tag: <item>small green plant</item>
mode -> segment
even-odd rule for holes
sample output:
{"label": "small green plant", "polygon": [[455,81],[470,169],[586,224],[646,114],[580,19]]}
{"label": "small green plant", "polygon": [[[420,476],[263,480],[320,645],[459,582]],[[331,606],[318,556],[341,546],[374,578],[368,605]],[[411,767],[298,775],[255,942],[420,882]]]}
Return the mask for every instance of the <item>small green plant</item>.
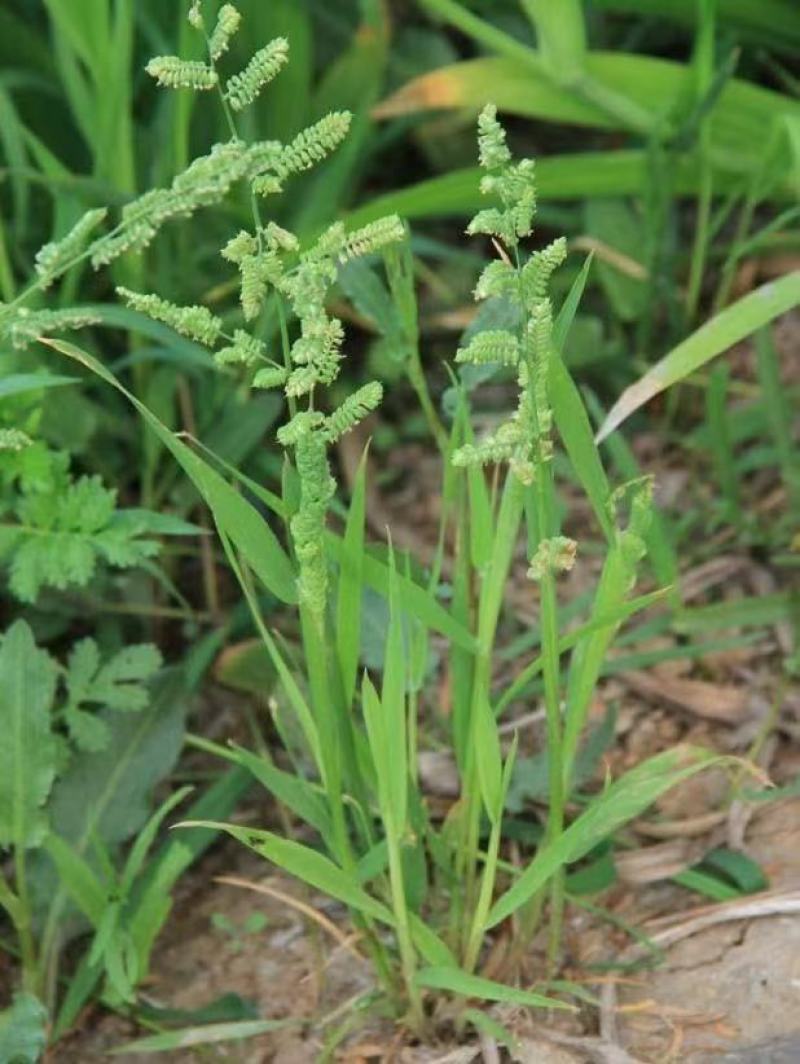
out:
{"label": "small green plant", "polygon": [[211,923],[215,931],[224,936],[227,942],[227,947],[233,952],[240,952],[244,947],[248,939],[258,935],[268,926],[267,917],[262,913],[255,911],[247,916],[242,922],[237,923],[224,913],[213,913],[211,917]]}
{"label": "small green plant", "polygon": [[[158,650],[151,644],[132,645],[105,657],[91,638],[75,643],[64,666],[37,645],[27,623],[19,620],[4,633],[0,645],[0,723],[7,738],[0,755],[0,846],[11,861],[0,880],[0,904],[15,931],[23,993],[47,1004],[46,1016],[64,1031],[97,983],[104,983],[103,995],[110,1001],[131,1002],[135,986],[147,969],[147,957],[164,912],[163,897],[156,906],[141,877],[149,849],[164,816],[186,796],[186,790],[177,792],[150,818],[148,805],[151,787],[170,767],[180,747],[182,712],[178,706],[165,713],[162,698],[176,696],[175,684],[154,696],[150,683],[163,664]],[[94,935],[65,997],[60,990],[62,952],[67,942],[88,926]],[[134,834],[138,837],[124,862],[118,846]]]}

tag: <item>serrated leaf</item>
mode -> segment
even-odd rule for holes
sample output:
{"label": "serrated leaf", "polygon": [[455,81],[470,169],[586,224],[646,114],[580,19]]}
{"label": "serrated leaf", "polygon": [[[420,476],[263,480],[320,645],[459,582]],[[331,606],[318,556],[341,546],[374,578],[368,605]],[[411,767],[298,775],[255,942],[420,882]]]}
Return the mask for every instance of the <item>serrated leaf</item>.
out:
{"label": "serrated leaf", "polygon": [[15,510],[20,524],[14,542],[10,544],[11,589],[21,601],[34,602],[43,586],[62,590],[72,585],[85,586],[94,574],[98,561],[103,560],[116,567],[130,567],[140,564],[157,553],[159,546],[155,541],[139,538],[142,528],[114,523],[116,492],[104,487],[99,477],[82,477],[72,483],[63,470],[54,482],[52,476],[39,485],[22,479],[23,496]]}
{"label": "serrated leaf", "polygon": [[47,1012],[44,1006],[34,995],[27,993],[19,993],[14,998],[12,1007],[0,1012],[0,1060],[9,1064],[36,1064],[44,1050],[46,1039]]}
{"label": "serrated leaf", "polygon": [[57,767],[57,745],[51,730],[51,711],[55,690],[56,671],[54,663],[46,652],[37,648],[30,627],[23,621],[18,621],[7,631],[0,648],[0,726],[4,738],[0,746],[0,846],[25,848],[38,844],[42,837],[44,826],[42,808],[51,790]]}

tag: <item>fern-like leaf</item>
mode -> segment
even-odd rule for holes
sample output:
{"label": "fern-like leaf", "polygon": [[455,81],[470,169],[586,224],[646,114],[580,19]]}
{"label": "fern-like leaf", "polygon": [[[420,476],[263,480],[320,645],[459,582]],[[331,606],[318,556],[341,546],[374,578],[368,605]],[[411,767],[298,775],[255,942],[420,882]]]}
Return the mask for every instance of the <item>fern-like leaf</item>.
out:
{"label": "fern-like leaf", "polygon": [[65,679],[67,691],[67,703],[64,709],[64,719],[73,741],[78,748],[88,751],[102,750],[108,743],[110,735],[107,725],[96,714],[97,709],[106,708],[124,712],[137,712],[145,708],[150,700],[146,682],[161,668],[162,660],[159,650],[153,644],[142,644],[125,647],[105,663],[101,662],[100,653],[93,639],[85,639],[74,645],[69,658]]}
{"label": "fern-like leaf", "polygon": [[158,542],[142,538],[138,526],[117,517],[115,492],[104,487],[99,477],[81,477],[56,493],[34,492],[23,496],[15,509],[19,525],[8,527],[10,545],[4,559],[10,562],[10,588],[18,599],[28,602],[34,602],[43,586],[62,590],[72,585],[85,586],[95,573],[99,561],[104,561],[113,567],[122,568],[138,565],[155,555],[159,550]]}

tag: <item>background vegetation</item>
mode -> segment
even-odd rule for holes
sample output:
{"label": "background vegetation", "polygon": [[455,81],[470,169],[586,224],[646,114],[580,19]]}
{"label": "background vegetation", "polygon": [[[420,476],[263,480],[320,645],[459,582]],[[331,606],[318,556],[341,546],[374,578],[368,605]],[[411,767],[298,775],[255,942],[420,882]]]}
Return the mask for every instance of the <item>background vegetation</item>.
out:
{"label": "background vegetation", "polygon": [[[286,262],[250,311],[241,259],[219,250],[253,223],[252,167],[169,222],[131,251],[114,244],[134,206],[231,136],[231,111],[210,93],[162,90],[145,70],[153,54],[206,63],[205,40],[187,18],[190,5],[126,0],[9,0],[0,13],[0,610],[0,718],[12,740],[0,753],[0,835],[8,1009],[0,1017],[0,1059],[31,1060],[66,1036],[91,1000],[155,1029],[153,1048],[177,1046],[176,1022],[140,994],[174,892],[261,782],[285,808],[281,833],[227,831],[350,908],[394,1017],[423,1040],[452,1030],[438,1003],[454,995],[457,1038],[470,1027],[498,1036],[494,1014],[467,1001],[569,1004],[582,991],[557,979],[561,906],[583,892],[600,894],[613,879],[614,830],[721,751],[662,751],[604,790],[596,767],[613,745],[614,715],[585,731],[590,698],[605,674],[744,647],[772,624],[794,634],[771,655],[773,710],[753,744],[732,751],[747,761],[779,725],[781,700],[798,670],[796,576],[800,527],[797,342],[772,323],[798,304],[800,14],[790,0],[562,0],[396,0],[239,0],[242,25],[220,62],[233,74],[270,40],[287,38],[291,62],[234,120],[242,142],[287,144],[311,126],[319,166],[272,161],[281,186],[257,212]],[[297,427],[276,438],[305,392],[261,387],[239,339],[243,327],[272,355],[271,384],[298,358],[295,343],[335,316],[348,329],[340,375],[314,370],[328,389],[325,441],[341,490],[313,512],[331,592],[311,609],[297,516],[310,513]],[[404,486],[391,457],[411,444],[443,460],[429,550],[418,557],[376,532],[375,502]],[[500,166],[476,166],[475,118],[495,103],[516,159],[535,157],[536,229],[496,219],[462,230],[487,204],[480,177],[515,179]],[[721,544],[757,560],[774,579],[765,593],[687,601],[683,575],[718,556]],[[543,919],[550,940],[538,970],[513,953],[501,981],[480,976],[484,936],[512,914],[532,942]],[[453,748],[463,791],[445,818],[432,816],[415,768],[417,745]],[[495,448],[485,477],[469,455],[518,403],[531,424],[533,484],[518,489],[519,454]],[[764,886],[748,857],[734,852],[683,873],[686,886],[716,899]],[[225,683],[258,697],[239,714],[232,753],[210,726],[207,690],[228,662]],[[507,744],[496,718],[518,719],[534,699],[544,701],[548,758]],[[498,594],[525,539],[536,622],[522,626]],[[120,288],[202,308],[202,323],[234,339],[226,357],[195,324],[118,295]],[[191,1028],[198,1042],[264,1032],[274,1023],[233,1009]],[[487,260],[512,261],[520,278],[532,250],[528,297],[488,285],[477,309],[472,294]],[[641,476],[688,469],[682,504],[650,514]],[[339,437],[378,404],[373,379],[384,386],[368,459],[350,469]],[[599,562],[577,596],[563,592],[554,558],[573,544]],[[291,277],[324,259],[332,271],[313,314]],[[320,119],[349,111],[349,135],[324,142]],[[738,764],[725,801],[761,786]],[[522,349],[552,309],[552,339]],[[524,874],[504,861],[522,831]],[[77,327],[79,347],[37,341]],[[526,373],[547,381],[546,397],[531,394]],[[268,693],[280,704],[271,719],[258,711]],[[325,709],[334,672],[338,720]],[[348,1030],[322,1029],[331,1051]],[[203,827],[166,833],[180,819]],[[218,4],[201,5],[211,29]],[[726,353],[751,336],[745,355]],[[617,635],[626,653],[608,656]]]}

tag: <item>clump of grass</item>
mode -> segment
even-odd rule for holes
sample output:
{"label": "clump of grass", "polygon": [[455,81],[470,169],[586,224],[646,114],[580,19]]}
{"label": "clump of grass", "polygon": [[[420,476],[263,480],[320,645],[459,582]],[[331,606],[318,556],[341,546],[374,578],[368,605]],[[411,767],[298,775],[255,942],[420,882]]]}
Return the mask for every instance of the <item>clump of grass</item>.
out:
{"label": "clump of grass", "polygon": [[[630,600],[651,511],[649,480],[610,488],[578,393],[560,355],[579,300],[586,269],[557,314],[549,296],[550,277],[565,257],[564,241],[528,252],[537,203],[533,161],[513,161],[492,106],[481,112],[478,141],[486,207],[471,221],[470,233],[489,237],[496,253],[476,285],[478,299],[502,296],[517,309],[517,328],[480,334],[456,354],[456,362],[505,363],[517,381],[517,407],[490,437],[475,440],[466,395],[459,390],[457,417],[444,429],[429,401],[417,357],[409,370],[443,454],[444,519],[435,562],[423,579],[410,575],[419,568],[391,548],[378,556],[365,541],[366,463],[361,463],[341,535],[327,527],[335,490],[329,448],[382,401],[381,383],[369,381],[329,410],[324,395],[339,375],[344,352],[344,326],[329,310],[329,295],[343,263],[387,251],[391,289],[408,323],[415,317],[412,273],[397,264],[407,233],[394,215],[350,232],[336,222],[309,246],[262,216],[262,196],[280,191],[290,176],[321,161],[347,134],[347,115],[332,113],[289,143],[246,144],[239,135],[233,111],[246,106],[278,70],[285,45],[267,45],[243,73],[225,81],[217,68],[221,33],[210,34],[207,65],[164,56],[150,69],[168,86],[218,90],[232,136],[177,177],[169,189],[150,192],[126,208],[119,226],[87,249],[97,265],[151,242],[164,222],[222,199],[237,182],[250,184],[253,224],[231,237],[221,255],[239,274],[241,299],[235,327],[199,307],[178,307],[149,294],[120,290],[128,304],[209,346],[222,373],[238,367],[252,387],[283,389],[288,417],[276,436],[285,456],[280,495],[229,468],[246,492],[282,522],[285,547],[266,519],[205,460],[172,434],[142,402],[125,392],[202,493],[298,726],[280,731],[290,770],[245,749],[195,739],[195,744],[245,767],[315,835],[312,844],[242,825],[197,821],[183,826],[221,828],[275,865],[346,905],[390,1007],[418,1033],[428,1025],[430,993],[547,1007],[570,1007],[546,985],[559,959],[566,869],[675,784],[714,760],[705,751],[684,748],[659,754],[589,798],[571,822],[566,814],[588,710],[604,659],[620,624],[642,604]],[[512,698],[496,691],[497,634],[515,552],[525,536],[532,596],[540,599],[541,655],[532,668],[543,675],[547,728],[549,807],[542,843],[521,868],[502,861],[506,799],[515,768],[516,740],[504,750],[497,721]],[[460,797],[443,823],[432,816],[418,778],[420,692],[432,633],[447,637],[453,704],[449,725],[460,778]],[[604,562],[590,611],[582,626],[567,636],[562,625],[559,580],[581,547],[563,534],[553,462],[557,428],[604,536]],[[492,981],[479,974],[483,950],[509,920],[518,957],[546,921],[549,959],[535,988]],[[381,670],[358,672],[365,590],[382,595],[389,615]],[[301,647],[296,659],[276,640],[262,615],[262,587],[299,612]],[[271,351],[259,333],[259,314],[270,303],[282,322],[280,352]],[[105,367],[70,344],[50,342],[124,392]],[[456,543],[450,604],[443,604],[441,573],[446,542]],[[226,4],[226,35],[239,25]],[[190,21],[206,32],[197,4]],[[480,1024],[473,1010],[461,1019]]]}

